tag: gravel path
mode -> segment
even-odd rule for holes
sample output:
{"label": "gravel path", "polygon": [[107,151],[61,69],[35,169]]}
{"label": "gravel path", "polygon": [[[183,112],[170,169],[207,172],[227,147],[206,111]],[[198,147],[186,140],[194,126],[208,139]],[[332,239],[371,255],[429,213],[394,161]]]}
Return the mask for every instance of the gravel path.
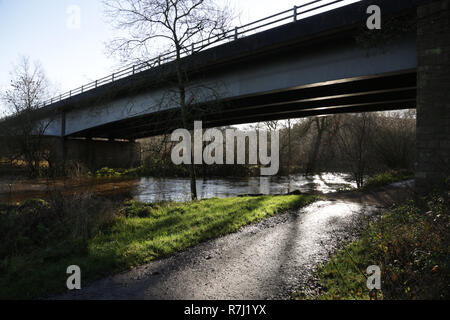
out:
{"label": "gravel path", "polygon": [[345,241],[353,240],[364,216],[371,216],[380,211],[375,207],[342,200],[328,200],[314,203],[304,208],[273,217],[254,225],[244,227],[240,232],[209,241],[167,258],[147,264],[132,270],[93,283],[88,287],[62,295],[57,299],[187,299],[191,300],[204,299],[235,299],[239,300],[254,299],[289,299],[295,290],[306,285],[311,280],[313,270],[318,263],[325,261],[330,254]]}

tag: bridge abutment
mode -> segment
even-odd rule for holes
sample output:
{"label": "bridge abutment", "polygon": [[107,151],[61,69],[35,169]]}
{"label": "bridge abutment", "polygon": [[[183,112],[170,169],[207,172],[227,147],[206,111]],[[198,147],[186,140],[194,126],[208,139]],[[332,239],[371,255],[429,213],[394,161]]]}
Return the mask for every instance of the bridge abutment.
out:
{"label": "bridge abutment", "polygon": [[55,163],[66,163],[70,161],[81,163],[91,170],[96,170],[103,167],[118,168],[130,168],[140,165],[140,144],[136,142],[120,141],[108,141],[88,139],[64,139],[55,137],[48,140],[52,153],[52,161]]}
{"label": "bridge abutment", "polygon": [[417,105],[417,130],[416,185],[419,191],[425,191],[443,182],[450,174],[450,39],[450,0],[431,1],[418,8],[417,39],[418,60]]}

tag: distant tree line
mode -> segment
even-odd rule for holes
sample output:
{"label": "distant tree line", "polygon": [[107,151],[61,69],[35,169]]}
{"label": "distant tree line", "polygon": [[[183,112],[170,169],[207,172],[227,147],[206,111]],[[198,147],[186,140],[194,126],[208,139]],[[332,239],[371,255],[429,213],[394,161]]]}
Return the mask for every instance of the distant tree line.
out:
{"label": "distant tree line", "polygon": [[[414,170],[415,148],[415,110],[410,110],[398,112],[390,112],[347,114],[282,121],[275,121],[253,124],[245,130],[279,130],[280,136],[280,175],[286,175],[294,173],[307,175],[326,171],[351,173],[359,188],[363,186],[365,176],[389,170]],[[173,165],[171,161],[171,151],[175,143],[170,141],[170,135],[165,135],[142,140],[143,174],[158,176],[183,176],[188,175],[187,167]],[[240,165],[222,165],[214,166],[198,165],[197,170],[200,176],[240,176],[259,175],[258,166]]]}

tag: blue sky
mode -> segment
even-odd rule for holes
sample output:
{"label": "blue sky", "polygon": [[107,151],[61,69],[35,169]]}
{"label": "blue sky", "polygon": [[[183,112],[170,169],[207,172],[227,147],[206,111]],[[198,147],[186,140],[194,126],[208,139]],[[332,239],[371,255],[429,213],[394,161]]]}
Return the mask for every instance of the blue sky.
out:
{"label": "blue sky", "polygon": [[[105,45],[114,35],[114,31],[108,24],[103,12],[103,6],[101,0],[0,0],[0,90],[4,90],[8,86],[11,67],[21,55],[29,56],[32,61],[40,61],[48,77],[58,92],[64,92],[112,73],[119,63],[106,54]],[[241,12],[240,20],[237,24],[246,23],[312,0],[226,0],[232,7]],[[71,24],[74,11],[69,11],[74,7],[80,10],[80,20],[79,28]],[[347,0],[354,3],[356,0]]]}
{"label": "blue sky", "polygon": [[[103,19],[101,2],[90,0],[0,0],[0,39],[1,43],[0,58],[0,87],[8,83],[11,64],[16,62],[20,55],[28,55],[32,61],[36,60],[40,61],[49,79],[62,90],[69,89],[90,80],[108,74],[114,62],[106,56],[103,42],[112,37],[113,33]],[[66,10],[73,5],[78,5],[81,9],[80,29],[71,29],[66,26],[69,15]]]}

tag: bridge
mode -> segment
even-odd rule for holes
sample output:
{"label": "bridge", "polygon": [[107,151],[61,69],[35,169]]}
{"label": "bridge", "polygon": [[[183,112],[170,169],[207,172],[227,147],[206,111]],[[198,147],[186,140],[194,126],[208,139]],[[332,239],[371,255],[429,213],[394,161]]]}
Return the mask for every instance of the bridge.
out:
{"label": "bridge", "polygon": [[[180,64],[190,80],[187,96],[193,103],[192,120],[203,120],[204,128],[264,121],[333,114],[417,108],[418,131],[417,180],[430,181],[442,176],[441,168],[448,169],[450,152],[448,71],[450,59],[449,50],[449,1],[401,0],[375,0],[358,2],[308,17],[303,17],[323,6],[319,0],[317,6],[300,6],[230,31],[212,42],[211,46],[198,52],[194,43],[184,56]],[[66,140],[75,139],[105,138],[113,141],[118,139],[131,141],[170,132],[182,126],[179,106],[173,96],[176,87],[174,82],[175,64],[171,55],[166,55],[115,73],[52,99],[38,111],[40,118],[51,120],[46,135]],[[368,5],[379,5],[385,29],[369,31],[366,26]],[[406,28],[412,22],[415,27]],[[438,156],[439,160],[430,158]]]}

